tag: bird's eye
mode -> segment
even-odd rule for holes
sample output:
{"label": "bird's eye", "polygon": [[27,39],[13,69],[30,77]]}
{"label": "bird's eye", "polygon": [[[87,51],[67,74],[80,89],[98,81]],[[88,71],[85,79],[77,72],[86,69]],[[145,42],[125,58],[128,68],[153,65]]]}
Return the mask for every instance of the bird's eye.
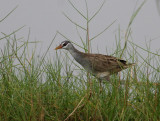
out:
{"label": "bird's eye", "polygon": [[68,43],[64,43],[63,46],[66,46],[67,44]]}
{"label": "bird's eye", "polygon": [[66,43],[64,43],[63,46],[66,46]]}

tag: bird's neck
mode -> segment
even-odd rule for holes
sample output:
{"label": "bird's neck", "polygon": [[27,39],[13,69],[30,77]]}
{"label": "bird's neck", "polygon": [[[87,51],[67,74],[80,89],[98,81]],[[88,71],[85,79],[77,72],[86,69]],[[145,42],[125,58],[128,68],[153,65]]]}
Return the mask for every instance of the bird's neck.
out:
{"label": "bird's neck", "polygon": [[82,54],[80,53],[83,53],[78,50],[73,46],[71,46],[73,47],[68,50],[72,56],[73,56],[76,61],[79,61],[82,57],[81,58]]}

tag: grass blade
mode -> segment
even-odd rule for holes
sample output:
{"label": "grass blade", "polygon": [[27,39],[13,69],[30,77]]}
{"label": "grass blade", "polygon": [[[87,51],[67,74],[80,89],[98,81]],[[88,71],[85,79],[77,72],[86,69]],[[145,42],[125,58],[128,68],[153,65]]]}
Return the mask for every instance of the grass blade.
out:
{"label": "grass blade", "polygon": [[88,22],[90,22],[100,11],[103,7],[104,3],[105,5],[106,0],[104,0],[102,4],[95,14],[90,18]]}
{"label": "grass blade", "polygon": [[71,4],[71,5],[82,17],[87,20],[87,18],[76,8],[70,0],[67,1]]}
{"label": "grass blade", "polygon": [[65,13],[62,14],[72,23],[77,26],[86,31],[86,29],[75,22],[70,19]]}
{"label": "grass blade", "polygon": [[110,25],[113,25],[116,21],[117,20],[114,21],[101,32],[92,38],[91,37],[90,41],[96,38],[102,34],[109,28],[112,26]]}

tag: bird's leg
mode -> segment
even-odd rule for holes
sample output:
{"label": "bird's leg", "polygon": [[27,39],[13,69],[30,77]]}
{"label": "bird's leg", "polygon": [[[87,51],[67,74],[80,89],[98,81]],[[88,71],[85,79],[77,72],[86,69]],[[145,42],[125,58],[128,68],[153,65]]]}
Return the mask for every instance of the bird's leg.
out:
{"label": "bird's leg", "polygon": [[103,89],[102,85],[102,81],[105,80],[109,82],[110,82],[110,76],[106,76],[105,78],[101,79],[99,79],[100,85],[100,93],[101,93]]}

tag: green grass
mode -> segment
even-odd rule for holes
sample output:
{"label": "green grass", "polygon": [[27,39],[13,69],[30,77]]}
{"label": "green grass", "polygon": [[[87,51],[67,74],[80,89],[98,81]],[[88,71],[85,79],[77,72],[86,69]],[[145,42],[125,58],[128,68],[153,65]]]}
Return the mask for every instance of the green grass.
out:
{"label": "green grass", "polygon": [[[10,34],[3,34],[4,36],[0,38],[0,40],[6,41],[6,45],[4,45],[4,49],[1,49],[0,54],[0,121],[26,121],[44,120],[48,121],[53,120],[57,121],[68,120],[95,120],[93,121],[102,120],[138,120],[160,120],[160,79],[160,56],[157,51],[156,53],[150,51],[150,45],[146,44],[146,48],[143,48],[137,45],[132,41],[131,34],[131,25],[135,17],[144,3],[143,2],[133,14],[129,23],[124,40],[126,45],[122,46],[121,41],[122,43],[121,37],[120,28],[115,38],[116,46],[112,55],[126,59],[129,59],[130,62],[136,62],[137,64],[134,68],[123,71],[119,76],[125,79],[125,84],[121,84],[118,76],[113,75],[111,79],[111,83],[103,82],[103,90],[100,94],[100,88],[98,80],[94,77],[88,74],[68,56],[61,58],[59,52],[54,56],[54,60],[48,57],[48,53],[58,33],[59,34],[68,39],[66,36],[59,32],[58,31],[45,53],[38,58],[36,54],[36,50],[33,49],[31,54],[28,53],[31,42],[30,44],[29,40],[22,42],[21,39],[16,39],[16,33],[19,29]],[[69,1],[72,7],[86,20],[87,24],[86,28],[77,24],[65,15],[69,20],[79,28],[86,31],[86,41],[82,39],[77,28],[77,32],[84,46],[77,45],[84,49],[84,51],[89,52],[91,40],[92,40],[100,35],[109,28],[108,27],[94,37],[92,38],[89,37],[89,23],[100,11],[104,3],[92,17],[82,15],[70,1]],[[146,58],[136,50],[141,49],[147,56]],[[5,18],[0,21],[0,23],[10,14],[10,12]],[[86,9],[87,7],[87,1],[86,3]]]}
{"label": "green grass", "polygon": [[160,106],[160,97],[159,93],[160,89],[160,85],[152,82],[152,79],[155,81],[159,79],[159,72],[154,71],[153,76],[150,80],[145,72],[148,66],[143,66],[137,73],[138,82],[134,77],[131,82],[130,75],[126,77],[129,78],[128,79],[125,85],[120,85],[118,78],[113,76],[112,80],[112,84],[108,83],[103,83],[103,90],[101,94],[99,90],[100,89],[98,81],[93,77],[91,77],[92,85],[92,94],[89,99],[90,91],[86,88],[88,84],[85,78],[83,78],[84,72],[81,72],[78,76],[74,76],[69,64],[66,68],[68,68],[66,72],[62,71],[66,69],[61,65],[58,55],[54,64],[51,60],[42,62],[36,58],[33,57],[31,61],[28,61],[23,52],[23,56],[19,55],[15,55],[14,51],[10,52],[9,54],[7,50],[1,55],[0,85],[0,120],[57,120],[63,120],[67,118],[71,113],[74,114],[69,117],[69,120],[159,120]]}

